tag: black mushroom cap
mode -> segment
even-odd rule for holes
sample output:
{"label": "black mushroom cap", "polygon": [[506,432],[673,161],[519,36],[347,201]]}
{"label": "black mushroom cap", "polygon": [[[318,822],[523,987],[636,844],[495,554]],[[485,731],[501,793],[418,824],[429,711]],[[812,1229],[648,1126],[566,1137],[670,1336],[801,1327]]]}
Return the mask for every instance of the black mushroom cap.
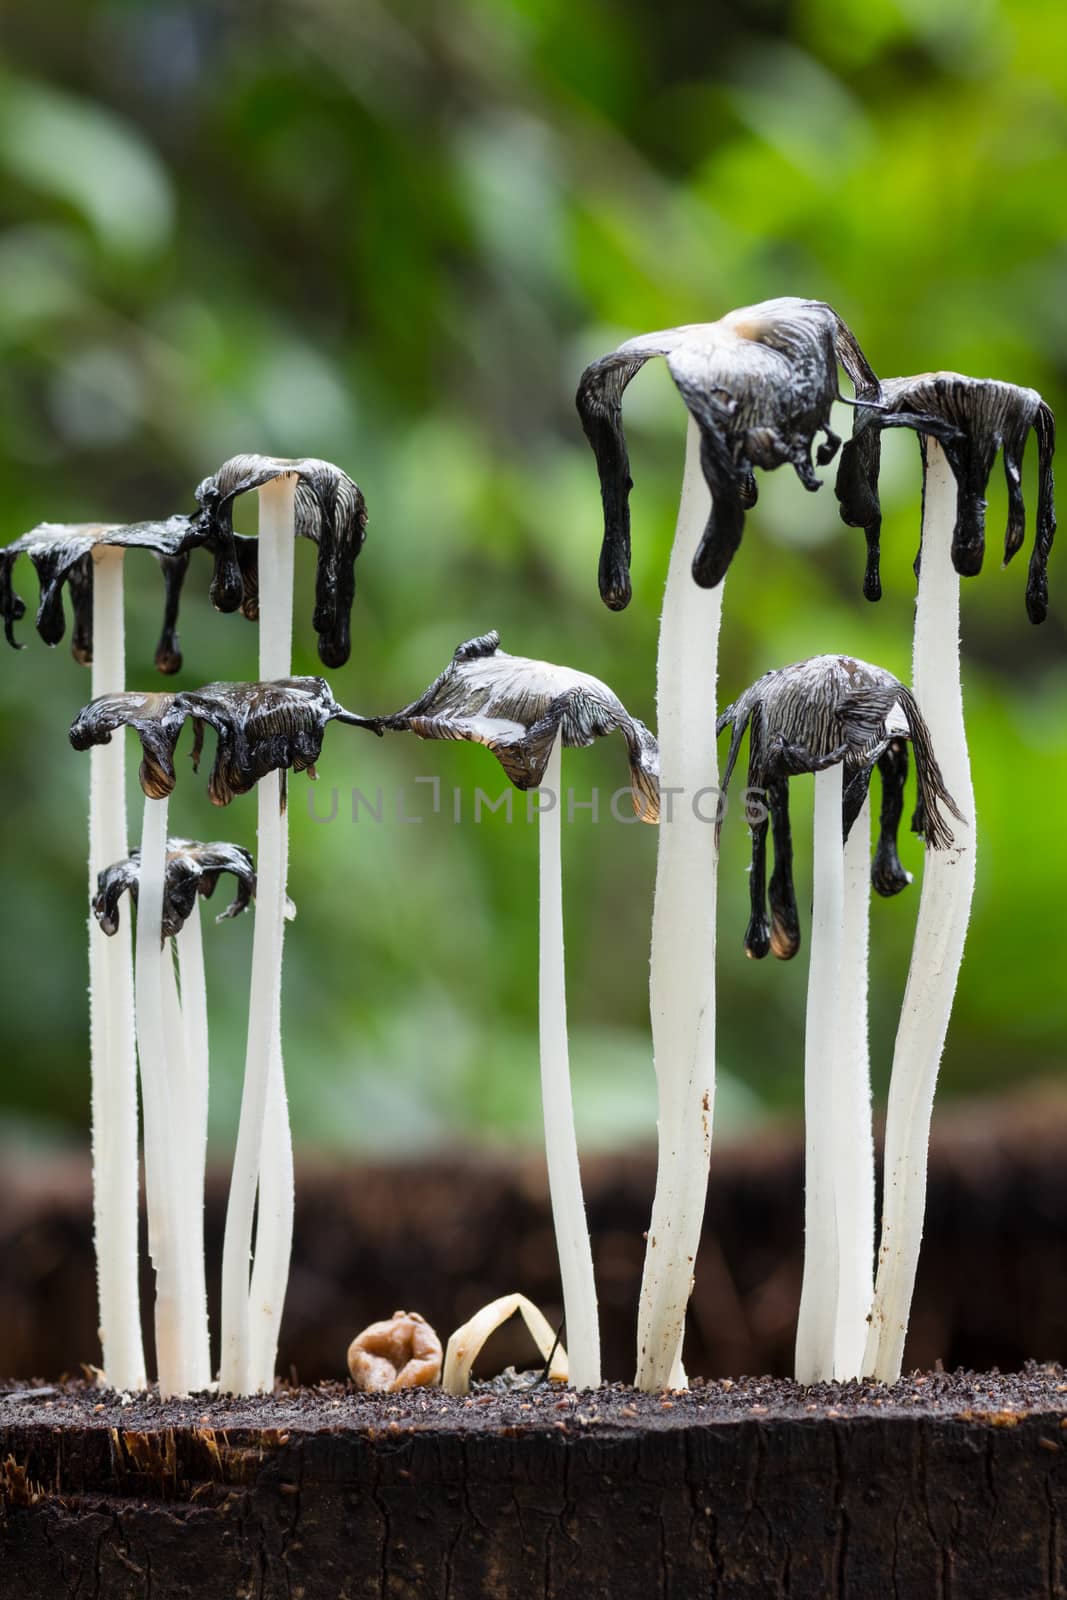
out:
{"label": "black mushroom cap", "polygon": [[350,616],[355,590],[354,564],[364,543],[367,516],[364,496],[354,481],[335,465],[315,458],[276,458],[244,453],[228,460],[217,472],[202,481],[195,492],[201,511],[191,542],[205,545],[214,555],[215,566],[210,598],[219,610],[227,612],[239,609],[253,621],[258,615],[258,541],[233,533],[233,500],[280,477],[296,475],[295,518],[297,536],[310,539],[318,548],[313,626],[318,635],[318,651],[323,664],[332,669],[344,665],[350,655]]}
{"label": "black mushroom cap", "polygon": [[[203,842],[172,838],[167,841],[163,902],[162,933],[164,938],[177,936],[194,908],[197,894],[206,899],[212,897],[222,871],[232,874],[237,882],[234,901],[215,919],[220,922],[234,917],[246,910],[256,892],[256,878],[253,858],[245,848],[225,842]],[[119,900],[128,891],[136,905],[139,883],[140,851],[134,849],[129,857],[105,868],[98,874],[97,892],[92,901],[93,912],[103,932],[111,936],[118,930],[120,919]]]}
{"label": "black mushroom cap", "polygon": [[[872,886],[883,896],[895,895],[911,881],[898,860],[897,838],[907,766],[906,739],[914,745],[918,799],[911,826],[931,848],[947,849],[954,839],[942,811],[964,820],[947,790],[934,753],[927,725],[910,690],[886,670],[850,657],[825,655],[768,672],[721,713],[717,733],[729,725],[733,731],[721,787],[725,798],[746,728],[749,733],[748,788],[767,797],[752,823],[751,919],[745,938],[746,953],[759,960],[769,952],[789,960],[800,946],[799,921],[792,878],[792,847],[788,807],[788,778],[843,764],[843,838],[847,837],[867,795],[873,766],[878,765],[884,783],[879,839],[872,867]],[[770,923],[765,908],[765,854],[768,817],[774,834],[775,865],[770,884]]]}
{"label": "black mushroom cap", "polygon": [[581,376],[576,398],[579,416],[597,460],[605,519],[599,574],[601,596],[612,610],[622,610],[630,600],[630,467],[622,419],[622,395],[629,382],[649,359],[661,354],[700,432],[702,469],[712,498],[710,516],[693,563],[693,579],[704,588],[720,583],[741,540],[745,513],[757,500],[753,468],[771,469],[788,462],[809,491],[821,486],[810,460],[816,432],[825,434],[816,456],[820,466],[832,460],[841,441],[829,428],[831,407],[838,394],[838,362],[844,367],[859,395],[877,394],[878,382],[851,332],[832,308],[823,302],[785,297],[732,311],[717,322],[687,326],[636,337],[590,365]]}
{"label": "black mushroom cap", "polygon": [[540,786],[558,733],[567,748],[589,747],[597,737],[620,731],[627,745],[634,810],[645,822],[659,820],[659,755],[656,740],[644,724],[630,715],[613,691],[599,679],[567,667],[511,655],[500,649],[498,633],[494,631],[461,644],[447,667],[418,699],[392,716],[372,719],[375,730],[411,731],[421,738],[467,740],[484,745],[496,756],[510,781],[521,791]]}
{"label": "black mushroom cap", "polygon": [[1037,525],[1026,590],[1026,609],[1032,623],[1042,623],[1048,611],[1047,565],[1056,527],[1052,462],[1055,445],[1055,417],[1037,391],[994,380],[976,379],[948,371],[882,381],[877,403],[857,406],[852,437],[843,449],[835,488],[843,521],[865,529],[868,551],[864,593],[872,601],[882,596],[879,567],[881,514],[878,487],[882,428],[909,427],[918,434],[925,469],[925,440],[932,437],[940,443],[957,484],[957,510],[951,549],[953,565],[961,576],[975,576],[982,567],[985,541],[986,488],[997,452],[1002,449],[1008,496],[1008,513],[1004,549],[1005,565],[1017,553],[1025,538],[1025,512],[1021,484],[1021,462],[1031,427],[1037,435],[1039,455]]}
{"label": "black mushroom cap", "polygon": [[182,588],[189,563],[188,544],[192,520],[181,514],[166,519],[125,525],[95,523],[73,524],[42,523],[0,551],[0,614],[8,643],[19,649],[13,626],[25,616],[26,606],[12,587],[13,566],[21,554],[29,557],[36,572],[40,594],[35,624],[41,639],[52,647],[63,639],[66,629],[63,599],[64,587],[70,596],[72,615],[72,654],[81,665],[91,663],[93,640],[93,550],[99,546],[146,549],[156,557],[162,570],[165,591],[163,623],[154,664],[164,675],[178,672],[182,663],[177,634],[177,621]]}
{"label": "black mushroom cap", "polygon": [[227,805],[235,796],[249,792],[262,777],[275,770],[308,771],[312,778],[328,723],[333,719],[365,727],[367,721],[343,710],[324,679],[317,677],[296,677],[262,682],[209,684],[200,689],[171,695],[129,692],[98,697],[80,712],[69,731],[72,745],[80,751],[109,741],[115,730],[130,726],[141,739],[143,756],[139,776],[146,796],[157,799],[170,795],[175,783],[174,752],[185,722],[194,723],[193,767],[198,770],[205,725],[217,734],[217,747],[208,787],[209,798],[217,805]]}

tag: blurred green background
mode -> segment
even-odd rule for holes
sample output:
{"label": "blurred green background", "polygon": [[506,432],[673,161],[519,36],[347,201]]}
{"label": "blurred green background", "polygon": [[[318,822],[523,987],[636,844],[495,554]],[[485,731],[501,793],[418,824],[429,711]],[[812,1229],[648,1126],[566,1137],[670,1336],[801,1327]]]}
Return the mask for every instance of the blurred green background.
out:
{"label": "blurred green background", "polygon": [[[686,413],[660,364],[648,366],[626,396],[634,479],[634,602],[612,616],[596,594],[600,509],[595,469],[571,400],[582,365],[634,332],[717,317],[732,306],[788,292],[830,300],[884,376],[943,367],[1035,385],[1061,410],[1067,361],[1063,172],[1067,141],[1067,14],[1050,0],[770,0],[742,5],[541,0],[298,0],[280,6],[59,0],[6,7],[0,113],[0,543],[44,519],[136,519],[190,508],[197,480],[239,449],[334,458],[364,487],[371,517],[358,577],[352,660],[333,685],[350,707],[391,711],[422,689],[462,639],[496,625],[511,651],[563,660],[607,678],[634,713],[653,722],[655,638],[682,459]],[[500,769],[479,748],[372,739],[334,727],[313,789],[293,780],[291,891],[300,913],[287,938],[285,1034],[296,1136],[307,1146],[384,1151],[436,1142],[534,1141],[539,1135],[536,1029],[536,827],[470,815],[475,786],[500,793]],[[998,570],[1005,495],[995,470],[986,572],[964,586],[965,679],[981,826],[978,898],[943,1074],[945,1094],[992,1090],[1062,1073],[1067,997],[1063,960],[1067,563],[1053,555],[1051,619],[1039,630],[1025,620],[1023,562]],[[81,1138],[87,1116],[84,830],[89,761],[69,750],[65,732],[90,683],[63,646],[50,653],[23,622],[24,653],[0,650],[4,814],[0,1114],[8,1133]],[[808,496],[787,469],[766,477],[725,593],[721,702],[769,667],[828,650],[854,652],[908,677],[921,475],[912,436],[885,442],[884,602],[862,601],[863,535],[840,526],[831,486]],[[652,1136],[655,1102],[647,1024],[647,953],[655,832],[578,814],[565,839],[572,1054],[580,1134],[587,1146]],[[804,967],[744,961],[747,836],[738,822],[723,835],[720,1134],[800,1108]],[[212,1124],[221,1154],[236,1125],[251,928],[250,920],[207,930],[214,1015]],[[254,630],[207,605],[208,558],[196,557],[186,593],[183,686],[255,672]],[[918,890],[873,908],[873,1071],[883,1098]],[[129,683],[149,685],[162,594],[154,561],[129,557]],[[172,831],[254,844],[254,800],[214,812],[201,781],[182,775],[172,807]],[[567,759],[577,796],[626,781],[621,741]],[[299,549],[296,671],[318,670],[310,624],[313,551]],[[351,820],[352,788],[384,797],[383,821]],[[800,895],[809,894],[803,798],[798,800]],[[445,792],[441,815],[414,778],[438,774]],[[26,563],[16,586],[32,602],[36,584]],[[1025,478],[1032,531],[1034,446]],[[421,824],[396,819],[398,793]]]}

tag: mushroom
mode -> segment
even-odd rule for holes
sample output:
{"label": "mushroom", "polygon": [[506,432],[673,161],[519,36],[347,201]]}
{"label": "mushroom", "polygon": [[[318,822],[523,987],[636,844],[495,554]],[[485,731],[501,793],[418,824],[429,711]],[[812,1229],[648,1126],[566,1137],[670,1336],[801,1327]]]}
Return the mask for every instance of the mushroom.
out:
{"label": "mushroom", "polygon": [[448,666],[416,701],[393,716],[372,719],[376,730],[409,731],[424,739],[462,739],[485,745],[497,758],[511,782],[521,791],[544,786],[538,810],[540,839],[539,1032],[547,1165],[574,1381],[582,1389],[600,1384],[600,1350],[595,1283],[582,1191],[571,1095],[567,1030],[561,873],[561,749],[588,747],[595,738],[619,730],[627,745],[634,810],[645,822],[659,818],[658,753],[655,739],[642,722],[630,716],[616,695],[598,679],[566,667],[510,655],[500,649],[498,633],[492,632],[459,645]]}
{"label": "mushroom", "polygon": [[[208,786],[212,802],[222,806],[263,780],[273,780],[273,802],[266,808],[269,823],[278,819],[286,768],[313,773],[328,722],[335,718],[359,724],[364,720],[344,711],[322,678],[306,677],[263,683],[217,683],[175,694],[130,692],[104,696],[82,709],[71,727],[71,742],[78,750],[109,742],[116,731],[129,725],[140,736],[143,755],[140,776],[146,798],[139,866],[139,909],[137,933],[137,1020],[145,1112],[146,1172],[151,1163],[159,1175],[157,1187],[149,1189],[149,1206],[159,1218],[150,1236],[157,1272],[157,1340],[160,1350],[160,1380],[170,1392],[186,1392],[190,1385],[189,1329],[173,1331],[185,1302],[174,1294],[183,1259],[174,1240],[174,1182],[166,1141],[171,1115],[166,1073],[166,991],[159,949],[164,910],[167,803],[175,782],[174,754],[184,723],[194,723],[193,767],[198,763],[205,725],[217,732],[217,748]],[[252,1381],[248,1272],[264,1113],[270,1075],[279,993],[270,990],[262,969],[273,965],[281,934],[254,940],[252,992],[264,1002],[251,1010],[246,1055],[245,1085],[224,1247],[222,1387],[244,1393]],[[263,899],[266,881],[262,864],[264,809],[261,800],[257,904]],[[278,918],[285,918],[284,876],[277,870],[270,890],[278,893]],[[261,1212],[256,1251],[271,1244],[270,1219]],[[285,1286],[284,1276],[269,1313],[275,1333]],[[292,1184],[291,1163],[281,1172],[281,1187]],[[260,1129],[256,1138],[248,1126],[249,1116]],[[272,860],[279,869],[283,858],[276,850]],[[276,844],[277,827],[266,834]],[[281,1209],[292,1206],[282,1193]]]}
{"label": "mushroom", "polygon": [[678,798],[660,831],[651,956],[651,1017],[659,1099],[657,1182],[639,1308],[637,1386],[646,1390],[685,1385],[680,1353],[706,1194],[715,1085],[715,973],[716,834],[703,820],[697,798],[717,786],[715,685],[723,577],[741,538],[745,511],[756,502],[755,471],[790,463],[807,489],[820,486],[810,463],[815,434],[824,434],[816,459],[825,465],[840,443],[828,426],[841,363],[861,395],[875,394],[878,383],[849,329],[827,304],[788,296],[731,312],[718,321],[633,338],[586,369],[577,392],[577,407],[598,466],[605,517],[599,576],[601,595],[611,609],[622,609],[630,599],[629,463],[621,416],[622,391],[648,359],[662,354],[690,413],[680,507],[663,604],[657,675],[657,712],[663,791]]}
{"label": "mushroom", "polygon": [[[172,1173],[175,1228],[180,1250],[192,1252],[189,1270],[190,1304],[182,1308],[189,1341],[188,1367],[183,1380],[163,1374],[168,1383],[183,1381],[193,1390],[205,1390],[211,1382],[204,1253],[203,1216],[208,1107],[209,1061],[206,985],[198,897],[211,898],[223,871],[232,873],[238,882],[235,898],[216,920],[229,920],[247,908],[256,890],[253,857],[241,847],[221,842],[204,843],[172,838],[166,844],[162,908],[162,943],[172,938],[180,972],[180,1000],[174,963],[165,949],[159,965],[164,1016],[167,1082],[177,1092],[170,1098],[171,1144],[175,1157]],[[138,902],[140,855],[139,851],[101,871],[92,910],[103,932],[112,938],[121,926],[120,899],[125,892]],[[148,958],[155,967],[154,951]]]}
{"label": "mushroom", "polygon": [[[142,1389],[147,1382],[140,1318],[138,1260],[138,1125],[131,943],[128,928],[110,942],[89,926],[91,1107],[94,1229],[96,1243],[100,1331],[106,1380],[118,1389]],[[179,599],[190,556],[183,550],[190,519],[175,515],[163,520],[125,525],[105,523],[41,524],[0,551],[0,612],[8,642],[18,648],[14,626],[27,612],[13,585],[14,567],[22,554],[32,562],[40,588],[35,627],[43,640],[54,647],[65,635],[64,590],[71,597],[73,653],[80,664],[91,664],[93,696],[125,688],[123,569],[126,550],[143,548],[155,555],[163,572],[165,594],[163,622],[155,663],[162,673],[175,673],[181,665],[176,629]],[[90,768],[89,829],[89,885],[92,894],[99,871],[127,851],[125,764],[122,740],[109,749],[94,750]]]}
{"label": "mushroom", "polygon": [[[246,453],[232,458],[199,485],[195,493],[202,510],[198,538],[214,551],[216,565],[211,594],[218,608],[227,612],[241,607],[245,614],[260,620],[261,630],[279,629],[277,647],[285,663],[260,664],[263,677],[287,675],[289,647],[280,641],[283,629],[286,641],[291,637],[292,587],[292,541],[297,536],[309,539],[319,547],[313,620],[322,664],[333,669],[346,664],[350,651],[350,614],[355,592],[354,565],[365,540],[366,504],[359,486],[334,464],[314,458],[278,458]],[[249,491],[260,490],[260,543],[234,534],[232,520],[234,499]],[[271,565],[281,560],[282,590],[288,590],[288,606],[278,618],[264,615],[265,597],[271,587]]]}
{"label": "mushroom", "polygon": [[[259,878],[249,1013],[249,1048],[267,1020],[268,1081],[261,1088],[246,1073],[230,1202],[239,1205],[232,1226],[228,1218],[224,1261],[222,1387],[239,1391],[272,1389],[279,1329],[290,1258],[293,1220],[292,1150],[281,1047],[280,1001],[288,842],[282,773],[260,785],[258,793]],[[312,540],[319,547],[313,620],[323,665],[343,666],[350,654],[350,613],[354,595],[354,565],[365,539],[366,505],[360,488],[338,466],[315,458],[278,458],[243,453],[228,460],[197,487],[203,535],[215,551],[214,599],[222,610],[241,605],[246,615],[259,617],[259,679],[286,680],[291,672],[294,542],[298,535]],[[251,1228],[251,1206],[244,1188],[250,1161],[258,1167],[257,1241],[251,1282],[242,1289],[245,1212]],[[259,493],[259,540],[255,546],[233,534],[233,500],[254,489]],[[240,1366],[248,1316],[252,1316],[247,1373]],[[237,1294],[250,1295],[250,1312],[238,1309]]]}
{"label": "mushroom", "polygon": [[[744,944],[749,955],[792,957],[799,943],[788,811],[788,779],[801,773],[815,773],[814,894],[805,1040],[805,1257],[796,1346],[796,1377],[805,1383],[860,1376],[873,1289],[874,1171],[867,1037],[867,965],[869,885],[894,894],[905,884],[895,841],[906,762],[901,738],[909,738],[915,750],[918,800],[913,826],[933,851],[947,852],[954,841],[944,811],[963,822],[938,767],[928,730],[911,692],[886,670],[849,657],[821,656],[767,673],[722,713],[717,728],[733,727],[722,790],[726,793],[744,733],[749,729],[749,793],[767,794],[752,827],[752,914]],[[873,867],[869,864],[870,834],[868,787],[876,763],[883,773],[882,835]],[[765,849],[768,809],[776,845],[769,927],[764,906]]]}
{"label": "mushroom", "polygon": [[882,428],[908,426],[918,433],[923,467],[923,508],[913,660],[913,688],[939,752],[945,779],[967,817],[954,831],[953,848],[927,858],[911,963],[896,1042],[887,1109],[882,1220],[875,1296],[863,1370],[886,1382],[899,1378],[920,1246],[925,1206],[927,1151],[936,1083],[961,963],[975,880],[975,803],[965,730],[959,650],[960,574],[971,576],[981,568],[984,546],[985,487],[998,449],[1003,450],[1009,500],[1004,562],[1008,563],[1023,543],[1025,519],[1019,470],[1029,429],[1036,431],[1039,450],[1037,528],[1026,588],[1026,608],[1032,623],[1047,616],[1047,564],[1055,530],[1052,463],[1056,428],[1051,411],[1035,390],[943,372],[882,382],[877,402],[857,409],[853,435],[842,454],[837,486],[843,520],[866,529],[868,555],[865,592],[870,600],[880,598],[878,471]]}
{"label": "mushroom", "polygon": [[396,1392],[405,1388],[435,1385],[440,1381],[442,1366],[442,1347],[437,1334],[420,1314],[397,1310],[390,1319],[374,1323],[363,1329],[350,1343],[347,1353],[347,1365],[356,1388],[363,1391]]}

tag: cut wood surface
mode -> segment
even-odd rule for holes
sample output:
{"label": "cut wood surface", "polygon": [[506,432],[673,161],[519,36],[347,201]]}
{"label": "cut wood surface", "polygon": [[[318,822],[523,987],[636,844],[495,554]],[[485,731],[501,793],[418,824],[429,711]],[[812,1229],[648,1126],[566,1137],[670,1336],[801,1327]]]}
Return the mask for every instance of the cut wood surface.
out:
{"label": "cut wood surface", "polygon": [[604,1600],[877,1597],[1050,1600],[1067,1589],[1067,1388],[1062,1367],[1032,1367],[1021,1375],[932,1374],[895,1385],[799,1385],[760,1379],[703,1384],[661,1399],[618,1386],[581,1394],[552,1387],[508,1394],[488,1388],[464,1400],[421,1389],[408,1395],[359,1396],[340,1383],[233,1402],[128,1402],[85,1385],[0,1391],[0,1570],[4,1600],[55,1600],[99,1594],[111,1600],[290,1600],[372,1596],[400,1600]]}

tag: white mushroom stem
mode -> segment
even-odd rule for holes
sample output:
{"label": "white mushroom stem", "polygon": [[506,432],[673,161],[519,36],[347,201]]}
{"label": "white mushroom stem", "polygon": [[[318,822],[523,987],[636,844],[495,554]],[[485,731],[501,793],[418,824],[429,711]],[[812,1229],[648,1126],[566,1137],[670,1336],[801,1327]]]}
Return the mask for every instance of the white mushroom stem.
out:
{"label": "white mushroom stem", "polygon": [[[277,1338],[288,1272],[293,1210],[292,1156],[280,1044],[280,999],[288,836],[283,773],[274,772],[261,779],[257,787],[258,811],[257,886],[245,1069],[238,1135],[225,1228],[222,1279],[222,1345],[219,1386],[223,1392],[243,1393],[272,1388]],[[260,678],[265,681],[290,676],[295,522],[295,476],[287,475],[263,486],[259,492]],[[259,1195],[256,1253],[266,1264],[250,1286],[249,1275],[257,1186]],[[254,1343],[257,1354],[253,1371],[252,1321],[258,1322]]]}
{"label": "white mushroom stem", "polygon": [[863,1372],[889,1383],[900,1375],[924,1219],[929,1136],[936,1083],[961,963],[975,882],[975,805],[964,723],[959,648],[959,579],[951,563],[951,542],[956,512],[956,483],[939,444],[927,438],[922,541],[913,656],[913,692],[926,722],[948,791],[967,820],[951,819],[952,847],[925,851],[921,895],[913,951],[895,1046],[886,1120],[883,1205],[875,1294]]}
{"label": "white mushroom stem", "polygon": [[273,1389],[280,1325],[289,1273],[293,1231],[295,1190],[293,1152],[280,1040],[280,1016],[275,1017],[260,1174],[255,1251],[251,1282],[251,1355],[252,1389],[265,1392]]}
{"label": "white mushroom stem", "polygon": [[[183,1243],[190,1251],[189,1271],[193,1289],[188,1315],[196,1391],[206,1389],[211,1383],[204,1241],[204,1202],[209,1090],[209,1052],[207,1002],[199,897],[174,941],[179,963],[181,995],[176,1028],[168,1028],[168,1042],[181,1036],[181,1050],[174,1053],[170,1081],[175,1087],[183,1157],[177,1182]],[[169,973],[164,968],[164,982],[176,1004],[173,963]]]}
{"label": "white mushroom stem", "polygon": [[[89,937],[93,1196],[99,1315],[105,1380],[118,1390],[145,1389],[147,1380],[140,1315],[138,1267],[139,1204],[137,1076],[130,921],[124,917],[113,937],[106,936],[90,914]],[[125,732],[119,729],[108,744],[92,747],[90,759],[89,855],[90,898],[96,893],[98,872],[128,855],[125,777]],[[123,549],[99,546],[94,553],[92,697],[125,689]]]}
{"label": "white mushroom stem", "polygon": [[661,773],[661,809],[651,954],[651,1019],[659,1104],[657,1177],[639,1305],[636,1387],[649,1391],[685,1385],[680,1361],[686,1311],[705,1206],[715,1091],[715,927],[718,853],[715,836],[718,767],[715,734],[718,641],[723,585],[707,592],[695,584],[690,567],[710,510],[710,497],[700,466],[699,432],[690,418],[679,513],[666,586],[659,642],[657,704]]}
{"label": "white mushroom stem", "polygon": [[[191,1269],[192,1254],[183,1233],[179,1169],[182,1156],[180,1089],[169,1081],[176,1049],[181,1048],[181,1030],[167,1014],[167,986],[173,979],[164,970],[172,959],[169,948],[160,948],[166,855],[168,801],[146,799],[139,869],[135,983],[137,1037],[143,1107],[149,1252],[156,1272],[155,1323],[158,1377],[161,1397],[187,1394],[196,1384],[196,1362],[190,1330],[196,1302]],[[168,1031],[172,1035],[168,1059]]]}
{"label": "white mushroom stem", "polygon": [[554,741],[542,785],[539,814],[540,858],[539,1030],[543,1112],[549,1185],[563,1293],[565,1319],[573,1385],[579,1388],[597,1388],[601,1382],[599,1328],[593,1264],[583,1197],[571,1091],[567,1022],[562,887],[561,821],[562,805],[561,769],[562,733]]}
{"label": "white mushroom stem", "polygon": [[834,1195],[838,1258],[838,1283],[833,1351],[833,1377],[844,1380],[860,1376],[873,1294],[875,1178],[870,1083],[868,1021],[868,962],[870,893],[870,802],[868,797],[856,819],[844,848],[844,898],[831,1105]]}
{"label": "white mushroom stem", "polygon": [[844,854],[842,846],[842,767],[840,763],[815,774],[813,905],[805,1032],[805,1226],[803,1275],[795,1353],[796,1380],[808,1384],[832,1379],[839,1286],[839,1249],[835,1195],[835,1156],[833,1104],[842,978],[844,894]]}

